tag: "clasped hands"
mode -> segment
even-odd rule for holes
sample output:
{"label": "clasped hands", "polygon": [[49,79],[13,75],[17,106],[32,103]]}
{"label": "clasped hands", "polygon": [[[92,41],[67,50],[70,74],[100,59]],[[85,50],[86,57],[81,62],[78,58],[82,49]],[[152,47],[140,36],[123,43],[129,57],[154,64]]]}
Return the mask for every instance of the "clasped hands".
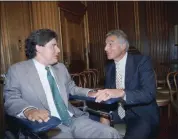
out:
{"label": "clasped hands", "polygon": [[[97,93],[96,91],[90,92],[88,94],[89,97],[93,97],[96,98],[95,101],[96,102],[100,103],[102,101],[106,101],[112,98],[120,98],[124,97],[125,93],[123,90],[124,89],[105,89],[101,90],[97,90]],[[49,114],[50,113],[46,110],[39,110],[35,108],[27,108],[24,112],[25,117],[29,120],[32,121],[38,121],[39,123],[46,122],[50,119]]]}
{"label": "clasped hands", "polygon": [[125,94],[124,90],[122,89],[105,89],[101,90],[97,90],[97,92],[89,92],[88,95],[89,97],[93,97],[96,98],[95,101],[96,102],[100,103],[102,101],[106,101],[112,98],[123,98]]}

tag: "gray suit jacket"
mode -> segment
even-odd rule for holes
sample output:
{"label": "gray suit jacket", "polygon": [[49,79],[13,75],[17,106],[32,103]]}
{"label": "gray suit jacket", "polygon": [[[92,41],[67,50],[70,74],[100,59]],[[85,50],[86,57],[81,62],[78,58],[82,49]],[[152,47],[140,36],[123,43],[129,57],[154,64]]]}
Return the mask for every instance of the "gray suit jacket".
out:
{"label": "gray suit jacket", "polygon": [[[36,107],[40,109],[45,109],[49,111],[50,112],[45,93],[35,66],[32,60],[27,60],[29,61],[25,61],[12,65],[8,70],[5,82],[4,91],[4,96],[5,104],[4,102],[5,110],[9,115],[13,116],[17,116],[23,109],[27,107],[32,106]],[[54,65],[53,64],[52,69],[57,81],[57,83],[60,89],[60,94],[62,97],[69,111],[73,113],[75,117],[82,116],[80,115],[86,114],[78,109],[71,105],[68,101],[69,94],[80,95],[86,96],[87,93],[90,89],[83,88],[77,87],[73,81],[71,79],[70,75],[67,70],[63,63],[58,63]]]}

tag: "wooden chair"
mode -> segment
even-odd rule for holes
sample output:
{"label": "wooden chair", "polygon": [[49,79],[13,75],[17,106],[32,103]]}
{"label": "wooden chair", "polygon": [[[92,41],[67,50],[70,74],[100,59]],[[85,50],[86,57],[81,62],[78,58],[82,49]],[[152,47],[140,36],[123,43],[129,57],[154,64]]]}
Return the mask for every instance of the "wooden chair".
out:
{"label": "wooden chair", "polygon": [[94,72],[96,77],[94,78],[96,78],[95,87],[98,87],[100,78],[100,75],[99,70],[95,69],[89,69],[89,71],[93,71]]}
{"label": "wooden chair", "polygon": [[167,88],[167,84],[166,77],[167,75],[170,71],[170,67],[164,65],[158,64],[157,63],[155,70],[157,78],[157,87],[158,89],[163,88]]}
{"label": "wooden chair", "polygon": [[87,88],[91,88],[92,84],[92,74],[91,76],[92,73],[90,71],[86,70],[87,71],[83,71],[82,74],[85,75],[86,81],[86,86]]}
{"label": "wooden chair", "polygon": [[[170,93],[171,99],[171,103],[176,113],[178,114],[178,72],[175,72],[174,77],[174,84],[176,89],[176,93],[172,92]],[[170,81],[169,85],[171,83]]]}
{"label": "wooden chair", "polygon": [[73,73],[72,75],[71,73],[71,78],[75,83],[77,86],[81,87],[82,86],[80,74],[78,73]]}
{"label": "wooden chair", "polygon": [[88,71],[90,72],[91,78],[91,86],[92,88],[96,88],[97,86],[97,76],[96,71],[93,70],[95,69],[89,69]]}
{"label": "wooden chair", "polygon": [[[157,89],[156,96],[156,101],[158,105],[161,109],[160,110],[161,115],[164,111],[161,111],[165,108],[167,109],[166,116],[166,117],[169,121],[170,113],[170,93],[169,95],[170,91],[169,89],[168,92],[169,93],[162,93],[158,92],[158,91]],[[170,72],[167,76],[167,80],[169,80],[171,74],[172,75],[172,73],[171,73]],[[156,83],[156,87],[157,85],[157,77],[155,73]]]}
{"label": "wooden chair", "polygon": [[[75,83],[78,87],[85,87],[86,85],[86,83],[84,75],[80,73],[74,73],[69,75],[71,75],[71,78]],[[83,107],[85,103],[84,101],[80,100],[76,100],[70,99],[71,104],[72,104],[77,107]]]}
{"label": "wooden chair", "polygon": [[78,87],[81,87],[86,88],[87,86],[87,79],[86,75],[82,72],[79,73],[81,85]]}
{"label": "wooden chair", "polygon": [[86,85],[85,87],[90,88],[95,88],[96,87],[97,79],[95,72],[91,70],[86,70],[80,73],[83,75],[84,75],[85,79]]}
{"label": "wooden chair", "polygon": [[[166,81],[169,89],[168,92],[164,93],[161,93],[159,89],[157,89],[157,95],[156,99],[158,106],[165,106],[169,105],[171,98],[170,99],[170,94],[174,93],[175,91],[175,87],[173,87],[174,85],[173,86],[174,83],[170,81],[173,81],[173,79],[175,72],[170,72],[167,74]],[[156,79],[156,87],[157,85],[157,77]],[[156,78],[156,75],[155,76]]]}
{"label": "wooden chair", "polygon": [[169,94],[169,89],[167,85],[166,77],[170,70],[170,67],[164,65],[158,64],[157,64],[155,69],[157,84],[157,92],[167,94]]}
{"label": "wooden chair", "polygon": [[[171,80],[173,80],[170,78],[172,78],[174,74],[174,72],[169,72],[166,77],[166,81],[168,85],[169,89],[166,93],[161,93],[157,91],[160,89],[157,89],[156,97],[156,101],[160,109],[160,117],[161,123],[160,121],[161,126],[165,131],[165,136],[168,137],[168,128],[171,122],[171,100],[170,95],[173,90],[173,88],[172,83],[170,87],[169,85]],[[157,81],[156,84],[157,86]]]}
{"label": "wooden chair", "polygon": [[[169,91],[169,89],[165,90],[164,91],[161,87],[161,89],[157,89],[156,92],[156,101],[159,107],[168,106],[170,102]],[[158,88],[158,82],[157,77],[158,77],[156,72],[154,69],[156,84],[156,88]],[[163,91],[165,92],[167,93],[163,93]]]}

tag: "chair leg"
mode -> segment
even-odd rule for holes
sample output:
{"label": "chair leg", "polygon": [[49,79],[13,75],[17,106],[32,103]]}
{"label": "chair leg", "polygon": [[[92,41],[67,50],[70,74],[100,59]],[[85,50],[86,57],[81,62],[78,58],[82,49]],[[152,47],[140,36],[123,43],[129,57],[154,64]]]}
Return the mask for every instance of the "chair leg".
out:
{"label": "chair leg", "polygon": [[171,104],[168,104],[168,118],[169,126],[171,123],[172,113],[171,108]]}

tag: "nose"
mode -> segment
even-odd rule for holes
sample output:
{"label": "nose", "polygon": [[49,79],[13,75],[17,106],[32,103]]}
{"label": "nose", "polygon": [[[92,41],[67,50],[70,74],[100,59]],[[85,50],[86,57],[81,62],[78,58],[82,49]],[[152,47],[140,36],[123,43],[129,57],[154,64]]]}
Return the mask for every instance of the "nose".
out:
{"label": "nose", "polygon": [[106,43],[104,50],[107,51],[108,49],[108,47]]}
{"label": "nose", "polygon": [[60,49],[57,45],[56,48],[57,53],[60,53]]}

